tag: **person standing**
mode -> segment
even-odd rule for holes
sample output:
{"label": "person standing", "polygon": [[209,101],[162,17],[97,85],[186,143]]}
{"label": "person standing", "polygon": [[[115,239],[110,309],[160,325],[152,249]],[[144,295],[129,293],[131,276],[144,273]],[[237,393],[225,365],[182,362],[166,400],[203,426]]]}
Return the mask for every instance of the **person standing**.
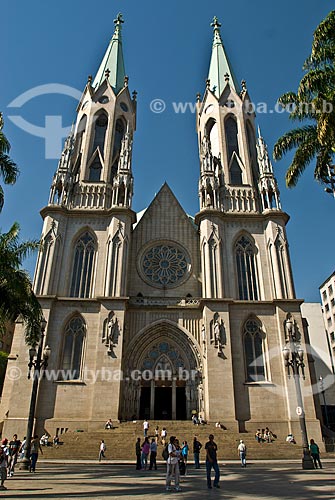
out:
{"label": "person standing", "polygon": [[187,441],[184,441],[182,444],[181,452],[183,460],[185,464],[185,474],[186,476],[187,463],[188,459],[189,447]]}
{"label": "person standing", "polygon": [[200,469],[200,461],[199,459],[200,455],[200,451],[202,447],[202,444],[198,441],[197,436],[194,436],[193,445],[194,463],[196,465],[194,465],[196,469]]}
{"label": "person standing", "polygon": [[179,474],[178,455],[176,445],[176,437],[171,435],[170,440],[168,447],[169,456],[167,460],[166,488],[166,491],[171,491],[171,482],[172,476],[174,476],[175,484],[175,491],[181,491],[181,488],[179,486],[179,479],[180,475]]}
{"label": "person standing", "polygon": [[241,466],[244,467],[246,467],[246,445],[245,445],[243,440],[240,440],[240,442],[238,446],[238,451],[241,462]]}
{"label": "person standing", "polygon": [[142,442],[142,447],[141,462],[142,470],[146,470],[147,468],[147,464],[148,456],[150,451],[150,447],[149,438],[147,437],[145,437],[145,439],[143,443]]}
{"label": "person standing", "polygon": [[105,456],[106,446],[104,442],[104,440],[101,440],[100,444],[99,453],[99,462],[101,462],[102,458],[106,458]]}
{"label": "person standing", "polygon": [[214,440],[214,435],[210,433],[209,440],[205,445],[206,455],[206,461],[207,483],[207,487],[212,490],[211,479],[211,469],[213,468],[215,472],[215,476],[213,486],[217,488],[220,488],[219,482],[220,474],[219,468],[217,460],[217,446]]}
{"label": "person standing", "polygon": [[163,427],[161,433],[161,443],[164,447],[166,443],[166,441],[167,431],[165,427]]}
{"label": "person standing", "polygon": [[38,437],[39,436],[35,434],[31,442],[31,451],[30,449],[31,455],[30,457],[31,461],[30,468],[30,472],[36,472],[36,462],[37,464],[39,449],[43,455],[43,453],[40,442]]}
{"label": "person standing", "polygon": [[153,437],[150,446],[150,461],[149,470],[151,470],[154,468],[156,471],[157,469],[157,464],[156,460],[157,456],[157,445],[155,437],[154,439]]}
{"label": "person standing", "polygon": [[137,463],[136,461],[136,470],[141,470],[142,467],[141,462],[141,438],[139,437],[138,436],[135,447]]}
{"label": "person standing", "polygon": [[144,437],[147,437],[149,428],[149,424],[146,418],[143,423]]}
{"label": "person standing", "polygon": [[1,480],[0,486],[0,490],[7,490],[7,489],[4,484],[7,477],[8,458],[9,454],[8,446],[7,445],[8,441],[7,439],[3,439],[1,443],[0,452],[0,482]]}
{"label": "person standing", "polygon": [[13,434],[13,438],[9,443],[9,455],[8,472],[8,476],[11,477],[14,475],[15,466],[17,462],[19,450],[21,445],[21,441],[17,439],[17,434]]}
{"label": "person standing", "polygon": [[156,426],[155,431],[155,439],[157,444],[158,444],[159,434],[159,428],[160,427]]}
{"label": "person standing", "polygon": [[315,468],[317,469],[317,463],[319,464],[319,468],[322,469],[322,465],[320,459],[320,453],[318,445],[315,443],[314,439],[311,439],[310,442],[310,449],[311,455],[313,459]]}

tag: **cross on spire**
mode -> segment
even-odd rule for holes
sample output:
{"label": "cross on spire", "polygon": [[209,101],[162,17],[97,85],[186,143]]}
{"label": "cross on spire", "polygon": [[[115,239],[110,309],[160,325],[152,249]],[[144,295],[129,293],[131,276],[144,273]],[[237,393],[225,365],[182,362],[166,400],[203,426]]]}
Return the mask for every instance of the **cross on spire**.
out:
{"label": "cross on spire", "polygon": [[215,15],[211,24],[212,28],[213,26],[214,32],[220,28],[221,27],[221,23],[218,21],[218,17],[216,16]]}
{"label": "cross on spire", "polygon": [[118,13],[117,18],[113,21],[116,27],[120,29],[122,25],[124,22],[122,13]]}

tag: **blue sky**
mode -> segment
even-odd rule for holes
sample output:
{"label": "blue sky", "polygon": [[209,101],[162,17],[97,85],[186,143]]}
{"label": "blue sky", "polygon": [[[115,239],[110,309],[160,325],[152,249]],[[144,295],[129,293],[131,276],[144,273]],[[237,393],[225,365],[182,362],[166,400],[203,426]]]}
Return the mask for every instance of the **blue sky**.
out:
{"label": "blue sky", "polygon": [[[173,103],[194,102],[196,93],[204,91],[210,58],[212,37],[211,20],[216,14],[222,24],[222,37],[238,81],[246,80],[249,93],[255,103],[266,102],[269,109],[273,109],[278,97],[287,90],[295,90],[302,75],[301,65],[309,53],[314,29],[333,7],[332,1],[284,0],[277,2],[262,0],[231,2],[170,1],[166,2],[129,0],[92,3],[86,0],[47,2],[43,0],[2,0],[3,21],[1,30],[2,60],[0,106],[6,119],[5,132],[12,145],[12,158],[20,165],[21,175],[16,185],[5,189],[5,206],[0,216],[0,227],[5,232],[15,220],[21,224],[23,238],[39,238],[42,225],[39,210],[47,204],[52,177],[57,165],[57,159],[45,159],[45,140],[25,132],[6,117],[16,115],[37,126],[45,127],[46,116],[61,116],[62,127],[69,126],[75,119],[76,102],[72,96],[50,94],[37,96],[18,108],[7,106],[23,93],[38,86],[53,83],[67,85],[82,92],[89,74],[95,74],[114,29],[113,19],[120,10],[126,22],[123,26],[124,54],[130,89],[138,91],[137,130],[134,141],[133,170],[135,181],[134,210],[139,211],[148,205],[166,180],[185,209],[192,216],[199,210],[197,189],[199,169],[195,116],[190,110],[184,113],[174,113]],[[291,191],[285,188],[284,177],[290,156],[273,165],[280,188],[282,207],[292,217],[287,227],[297,297],[310,301],[320,301],[318,287],[333,271],[335,238],[334,223],[335,202],[313,179],[313,164],[309,167],[296,188]],[[293,125],[285,113],[257,113],[257,121],[271,152],[278,137]],[[160,98],[166,103],[165,113],[150,112],[150,101]],[[26,261],[26,267],[33,274],[35,257]]]}

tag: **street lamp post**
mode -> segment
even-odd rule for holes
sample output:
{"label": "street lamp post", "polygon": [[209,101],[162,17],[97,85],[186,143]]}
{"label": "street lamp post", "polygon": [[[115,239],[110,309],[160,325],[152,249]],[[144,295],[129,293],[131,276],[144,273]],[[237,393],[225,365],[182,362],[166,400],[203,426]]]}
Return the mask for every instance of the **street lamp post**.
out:
{"label": "street lamp post", "polygon": [[319,380],[320,388],[321,394],[322,392],[323,400],[324,409],[325,421],[326,427],[329,427],[328,410],[326,401],[325,390],[323,380],[323,378],[320,374]]}
{"label": "street lamp post", "polygon": [[288,378],[290,378],[292,370],[294,380],[297,400],[297,415],[298,413],[302,439],[302,451],[303,449],[302,466],[303,469],[314,469],[314,465],[310,453],[309,449],[305,416],[300,381],[300,370],[303,378],[305,380],[304,367],[305,369],[304,358],[304,352],[302,348],[298,343],[294,323],[290,314],[287,317],[285,324],[286,330],[286,345],[283,351],[283,355],[288,374]]}
{"label": "street lamp post", "polygon": [[47,323],[45,319],[42,319],[40,327],[40,337],[37,352],[35,347],[29,348],[28,379],[32,378],[31,377],[32,368],[34,368],[33,375],[33,381],[31,394],[30,405],[27,427],[25,448],[24,449],[24,456],[21,462],[20,467],[21,470],[29,470],[30,464],[31,442],[33,431],[36,404],[39,382],[41,373],[41,369],[46,368],[48,363],[48,359],[50,356],[50,348],[47,346],[43,349],[46,325]]}

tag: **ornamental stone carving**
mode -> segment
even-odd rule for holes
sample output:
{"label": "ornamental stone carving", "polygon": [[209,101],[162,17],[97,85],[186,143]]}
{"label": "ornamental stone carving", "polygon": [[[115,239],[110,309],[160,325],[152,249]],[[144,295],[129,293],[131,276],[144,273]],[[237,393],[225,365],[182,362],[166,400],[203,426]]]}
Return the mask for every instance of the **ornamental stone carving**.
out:
{"label": "ornamental stone carving", "polygon": [[140,259],[139,266],[140,273],[143,279],[148,283],[159,288],[173,288],[178,286],[189,277],[191,267],[189,258],[186,251],[181,247],[173,242],[168,242],[161,244],[157,244],[152,246],[143,253]]}

